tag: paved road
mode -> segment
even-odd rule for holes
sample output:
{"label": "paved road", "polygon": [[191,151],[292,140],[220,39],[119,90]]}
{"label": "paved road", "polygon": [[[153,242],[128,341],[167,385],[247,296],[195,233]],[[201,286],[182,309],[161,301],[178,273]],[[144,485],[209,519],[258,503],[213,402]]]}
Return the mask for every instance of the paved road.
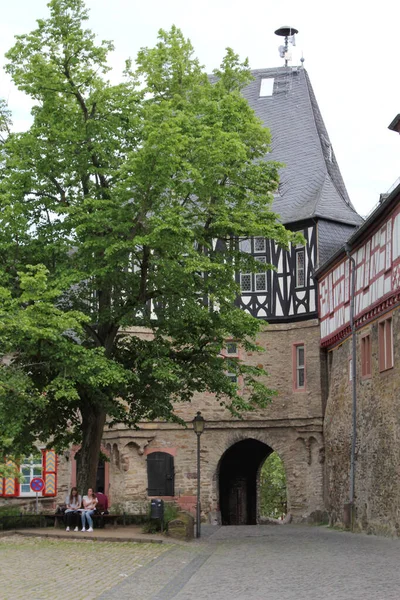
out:
{"label": "paved road", "polygon": [[310,600],[400,600],[400,541],[336,531],[318,527],[284,526],[221,527],[209,538],[199,543],[192,544],[189,549],[176,547],[130,578],[101,596],[101,600]]}
{"label": "paved road", "polygon": [[13,537],[0,539],[0,599],[5,600],[17,600],[28,598],[32,600],[64,600],[67,596],[78,600],[331,600],[400,600],[400,541],[370,536],[345,533],[324,528],[292,526],[259,526],[212,528],[202,528],[205,534],[202,540],[187,544],[124,544],[29,539]]}

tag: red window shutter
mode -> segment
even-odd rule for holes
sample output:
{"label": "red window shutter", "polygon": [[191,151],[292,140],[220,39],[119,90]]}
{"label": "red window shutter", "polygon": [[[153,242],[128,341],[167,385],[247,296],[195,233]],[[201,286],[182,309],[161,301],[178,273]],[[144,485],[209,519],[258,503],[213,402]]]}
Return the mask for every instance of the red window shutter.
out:
{"label": "red window shutter", "polygon": [[379,325],[379,368],[382,372],[385,368],[385,338],[384,340],[385,334],[385,323],[383,322],[382,321]]}
{"label": "red window shutter", "polygon": [[[4,477],[2,483],[2,497],[17,497],[19,494],[19,482],[17,478],[9,477],[8,478]],[[6,461],[6,466],[16,466],[14,462],[8,459]]]}
{"label": "red window shutter", "polygon": [[43,450],[43,477],[45,484],[45,486],[41,496],[48,497],[53,497],[57,495],[57,456],[54,450]]}

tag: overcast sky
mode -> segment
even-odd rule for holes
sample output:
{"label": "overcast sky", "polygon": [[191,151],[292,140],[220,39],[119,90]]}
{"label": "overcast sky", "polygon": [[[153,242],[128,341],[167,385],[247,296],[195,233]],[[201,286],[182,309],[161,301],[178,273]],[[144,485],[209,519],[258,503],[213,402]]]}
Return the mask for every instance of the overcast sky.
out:
{"label": "overcast sky", "polygon": [[[185,36],[190,38],[200,61],[209,72],[219,65],[226,47],[230,46],[243,58],[248,57],[252,68],[274,67],[283,65],[276,48],[283,42],[273,32],[282,25],[289,25],[299,30],[291,64],[297,65],[302,54],[340,167],[351,199],[359,213],[365,215],[378,203],[380,192],[386,192],[400,175],[400,136],[388,129],[388,125],[400,111],[400,45],[398,33],[400,18],[400,1],[384,0],[372,4],[358,0],[336,0],[330,3],[313,0],[271,0],[158,0],[86,0],[90,11],[89,25],[100,38],[113,40],[116,48],[112,61],[116,78],[125,58],[135,57],[139,47],[155,45],[159,28],[169,29],[173,23],[181,28]],[[0,26],[0,65],[4,64],[4,53],[13,43],[13,35],[31,31],[35,26],[36,19],[48,16],[47,0],[15,0],[2,6]],[[14,116],[15,128],[22,129],[29,125],[30,104],[12,85],[6,75],[0,71],[0,96],[7,99]]]}

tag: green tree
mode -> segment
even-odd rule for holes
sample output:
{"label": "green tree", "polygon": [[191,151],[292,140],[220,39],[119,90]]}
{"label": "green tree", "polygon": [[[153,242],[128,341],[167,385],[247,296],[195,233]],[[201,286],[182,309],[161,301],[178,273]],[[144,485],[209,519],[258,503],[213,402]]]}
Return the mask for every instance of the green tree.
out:
{"label": "green tree", "polygon": [[277,452],[273,452],[266,460],[262,467],[260,477],[260,512],[262,516],[278,518],[285,514],[287,509],[286,475],[283,463]]}
{"label": "green tree", "polygon": [[[139,51],[135,72],[128,60],[122,83],[113,86],[107,79],[107,55],[114,48],[110,42],[95,43],[94,34],[83,27],[88,15],[82,0],[50,0],[50,18],[38,21],[37,30],[17,37],[6,67],[18,88],[34,99],[33,124],[27,132],[10,134],[0,150],[0,245],[2,293],[6,300],[0,354],[12,353],[12,360],[1,368],[1,415],[8,424],[14,450],[25,451],[34,439],[49,440],[58,450],[74,442],[82,444],[78,485],[82,489],[94,483],[104,423],[133,426],[142,419],[174,419],[173,403],[190,400],[195,391],[209,391],[235,414],[268,404],[273,392],[258,378],[264,371],[233,359],[228,367],[244,377],[246,395],[242,395],[226,375],[227,364],[220,352],[228,335],[248,349],[257,350],[253,340],[260,324],[233,304],[239,290],[233,275],[239,270],[259,272],[260,264],[239,249],[237,239],[252,236],[270,237],[283,246],[300,239],[284,229],[269,208],[278,183],[278,165],[263,160],[271,138],[239,92],[252,79],[248,67],[229,49],[212,83],[193,55],[193,47],[174,26],[170,32],[160,31],[157,47]],[[17,405],[22,409],[22,419],[15,414]],[[152,336],[139,335],[149,329]]]}

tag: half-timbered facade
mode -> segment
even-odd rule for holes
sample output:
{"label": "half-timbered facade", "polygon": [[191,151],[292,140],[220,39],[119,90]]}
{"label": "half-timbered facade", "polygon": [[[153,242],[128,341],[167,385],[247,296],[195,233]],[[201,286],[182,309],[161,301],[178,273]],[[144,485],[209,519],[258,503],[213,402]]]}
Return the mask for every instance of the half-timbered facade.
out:
{"label": "half-timbered facade", "polygon": [[[400,185],[398,181],[389,194],[382,197],[380,204],[360,228],[349,238],[347,248],[343,247],[318,271],[321,330],[321,344],[327,355],[328,390],[324,429],[326,449],[326,468],[329,504],[332,520],[343,521],[343,507],[350,500],[350,451],[353,435],[356,440],[354,498],[355,520],[357,527],[368,531],[397,534],[400,510],[400,454],[398,444],[400,432],[398,393],[400,382],[400,348],[399,344],[400,318]],[[352,337],[350,315],[353,291],[352,283],[353,267],[355,276],[354,309],[356,376],[354,380]],[[352,426],[353,416],[356,416],[356,427]]]}

